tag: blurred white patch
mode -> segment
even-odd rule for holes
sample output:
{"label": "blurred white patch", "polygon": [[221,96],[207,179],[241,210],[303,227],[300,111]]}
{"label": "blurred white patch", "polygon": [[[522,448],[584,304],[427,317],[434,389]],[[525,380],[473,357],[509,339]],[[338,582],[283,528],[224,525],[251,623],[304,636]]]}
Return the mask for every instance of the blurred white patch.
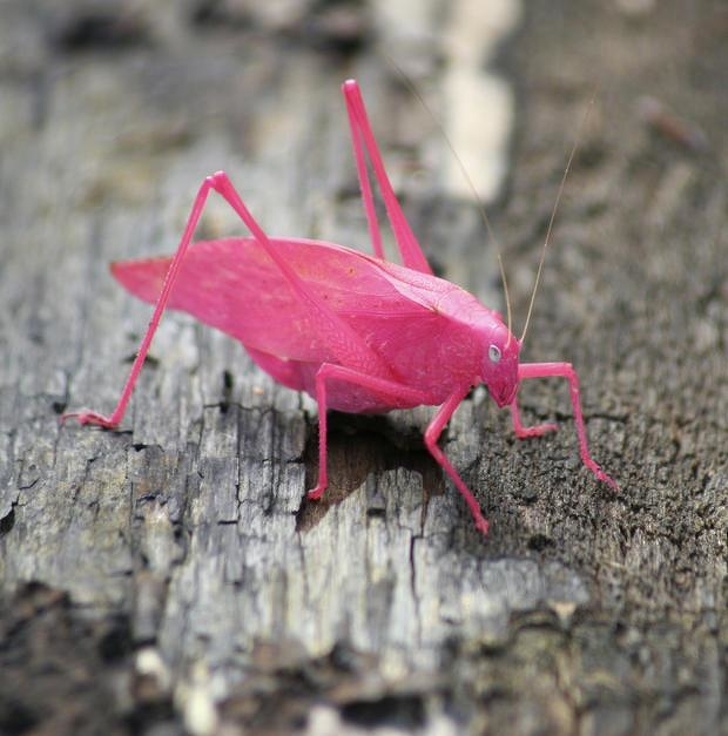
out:
{"label": "blurred white patch", "polygon": [[489,70],[487,65],[495,56],[499,47],[520,22],[522,11],[520,0],[496,0],[486,3],[475,0],[458,0],[452,3],[444,35],[447,64],[444,79],[445,129],[451,144],[466,171],[465,175],[458,160],[452,157],[445,170],[444,185],[450,195],[466,198],[477,198],[482,202],[492,201],[498,194],[507,172],[509,145],[515,110],[513,91],[507,81]]}

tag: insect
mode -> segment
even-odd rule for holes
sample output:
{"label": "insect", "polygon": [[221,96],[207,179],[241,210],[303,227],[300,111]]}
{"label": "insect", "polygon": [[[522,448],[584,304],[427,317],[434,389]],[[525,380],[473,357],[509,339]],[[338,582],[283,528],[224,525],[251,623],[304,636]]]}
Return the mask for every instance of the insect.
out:
{"label": "insect", "polygon": [[[538,436],[558,428],[553,423],[524,427],[517,406],[517,391],[523,380],[557,376],[568,380],[582,463],[600,480],[617,489],[616,483],[590,456],[580,401],[578,377],[570,363],[519,363],[521,344],[497,313],[454,284],[435,276],[406,220],[387,175],[358,84],[352,79],[343,84],[357,170],[374,255],[318,240],[269,237],[254,218],[226,174],[221,170],[205,179],[198,190],[175,256],[112,263],[112,274],[132,294],[156,306],[115,409],[107,416],[85,409],[64,414],[62,420],[74,418],[79,422],[114,429],[121,421],[165,307],[184,311],[239,340],[253,360],[277,381],[291,389],[309,392],[317,401],[319,413],[319,478],[307,498],[319,500],[327,486],[327,409],[358,413],[387,411],[425,405],[438,407],[423,436],[426,447],[460,492],[479,531],[486,535],[489,526],[474,496],[437,443],[444,428],[471,388],[483,383],[499,407],[510,407],[514,429],[518,438]],[[208,196],[214,190],[225,199],[246,225],[252,235],[190,244]],[[385,259],[369,173],[370,167],[377,181],[395,239],[401,265]]]}

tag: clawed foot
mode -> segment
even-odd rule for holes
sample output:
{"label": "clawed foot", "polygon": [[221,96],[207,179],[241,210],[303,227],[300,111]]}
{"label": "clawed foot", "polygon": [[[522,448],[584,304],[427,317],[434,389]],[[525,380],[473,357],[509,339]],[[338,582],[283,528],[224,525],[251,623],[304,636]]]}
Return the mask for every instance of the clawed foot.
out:
{"label": "clawed foot", "polygon": [[595,463],[588,466],[593,472],[597,479],[605,483],[611,487],[615,492],[619,492],[620,490],[619,486],[615,480],[601,469],[601,467]]}
{"label": "clawed foot", "polygon": [[315,488],[307,492],[306,498],[310,501],[318,501],[322,496],[327,486],[320,484],[318,484]]}
{"label": "clawed foot", "polygon": [[484,535],[482,536],[487,536],[489,528],[489,522],[480,514],[476,514],[478,515],[474,515],[474,521],[476,528]]}
{"label": "clawed foot", "polygon": [[534,437],[539,437],[550,432],[554,432],[558,430],[558,425],[554,423],[546,423],[529,427],[516,427],[515,430],[516,436],[520,439]]}
{"label": "clawed foot", "polygon": [[110,418],[89,410],[84,409],[78,411],[63,413],[60,418],[60,422],[64,424],[67,419],[75,419],[79,424],[84,425],[90,424],[95,426],[99,426],[106,429],[113,429],[118,426],[118,422],[114,421]]}

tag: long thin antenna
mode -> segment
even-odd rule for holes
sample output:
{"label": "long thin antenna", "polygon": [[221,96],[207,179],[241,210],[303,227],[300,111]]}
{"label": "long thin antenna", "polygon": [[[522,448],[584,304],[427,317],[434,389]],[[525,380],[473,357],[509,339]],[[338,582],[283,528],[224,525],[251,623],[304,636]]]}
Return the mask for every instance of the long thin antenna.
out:
{"label": "long thin antenna", "polygon": [[497,252],[497,258],[502,282],[504,289],[504,295],[506,303],[507,317],[508,337],[506,343],[506,349],[509,345],[512,334],[511,330],[512,320],[512,314],[510,297],[507,279],[500,252]]}
{"label": "long thin antenna", "polygon": [[488,236],[495,248],[504,290],[504,297],[506,301],[507,325],[510,339],[512,324],[512,313],[508,286],[501,256],[499,241],[492,226],[483,202],[467,169],[449,137],[444,126],[432,110],[410,78],[394,59],[385,54],[387,61],[400,77],[411,94],[415,97],[434,123],[456,162],[461,173],[468,187],[472,192],[478,211],[486,229]]}
{"label": "long thin antenna", "polygon": [[524,328],[519,342],[523,344],[531,318],[547,250],[550,244],[556,216],[565,188],[567,178],[580,143],[585,125],[595,102],[596,94],[596,89],[592,95],[587,108],[581,119],[577,132],[559,187],[546,232],[540,260],[535,279]]}

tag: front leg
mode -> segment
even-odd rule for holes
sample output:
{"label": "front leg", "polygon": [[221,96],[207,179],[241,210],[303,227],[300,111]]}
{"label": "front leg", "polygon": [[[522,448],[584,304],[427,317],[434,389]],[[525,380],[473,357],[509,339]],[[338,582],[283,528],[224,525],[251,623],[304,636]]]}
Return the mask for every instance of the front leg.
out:
{"label": "front leg", "polygon": [[[532,378],[561,377],[566,378],[569,383],[570,397],[576,426],[581,458],[585,466],[591,470],[597,478],[611,486],[615,491],[619,489],[618,484],[594,461],[589,452],[587,435],[581,405],[578,375],[571,364],[564,362],[558,363],[536,363],[519,365],[518,373],[519,385],[524,380]],[[544,424],[528,428],[521,424],[516,398],[511,407],[514,429],[518,437],[538,436],[557,428],[555,424]]]}
{"label": "front leg", "polygon": [[515,434],[520,439],[541,436],[549,432],[558,430],[558,425],[554,423],[544,423],[527,427],[523,425],[521,418],[516,396],[510,406],[512,422]]}
{"label": "front leg", "polygon": [[443,452],[437,443],[439,436],[457,408],[462,402],[470,387],[466,386],[454,392],[440,407],[425,432],[425,443],[428,449],[437,462],[445,471],[453,482],[468,506],[477,529],[483,534],[487,536],[488,528],[488,522],[483,516],[478,502]]}

